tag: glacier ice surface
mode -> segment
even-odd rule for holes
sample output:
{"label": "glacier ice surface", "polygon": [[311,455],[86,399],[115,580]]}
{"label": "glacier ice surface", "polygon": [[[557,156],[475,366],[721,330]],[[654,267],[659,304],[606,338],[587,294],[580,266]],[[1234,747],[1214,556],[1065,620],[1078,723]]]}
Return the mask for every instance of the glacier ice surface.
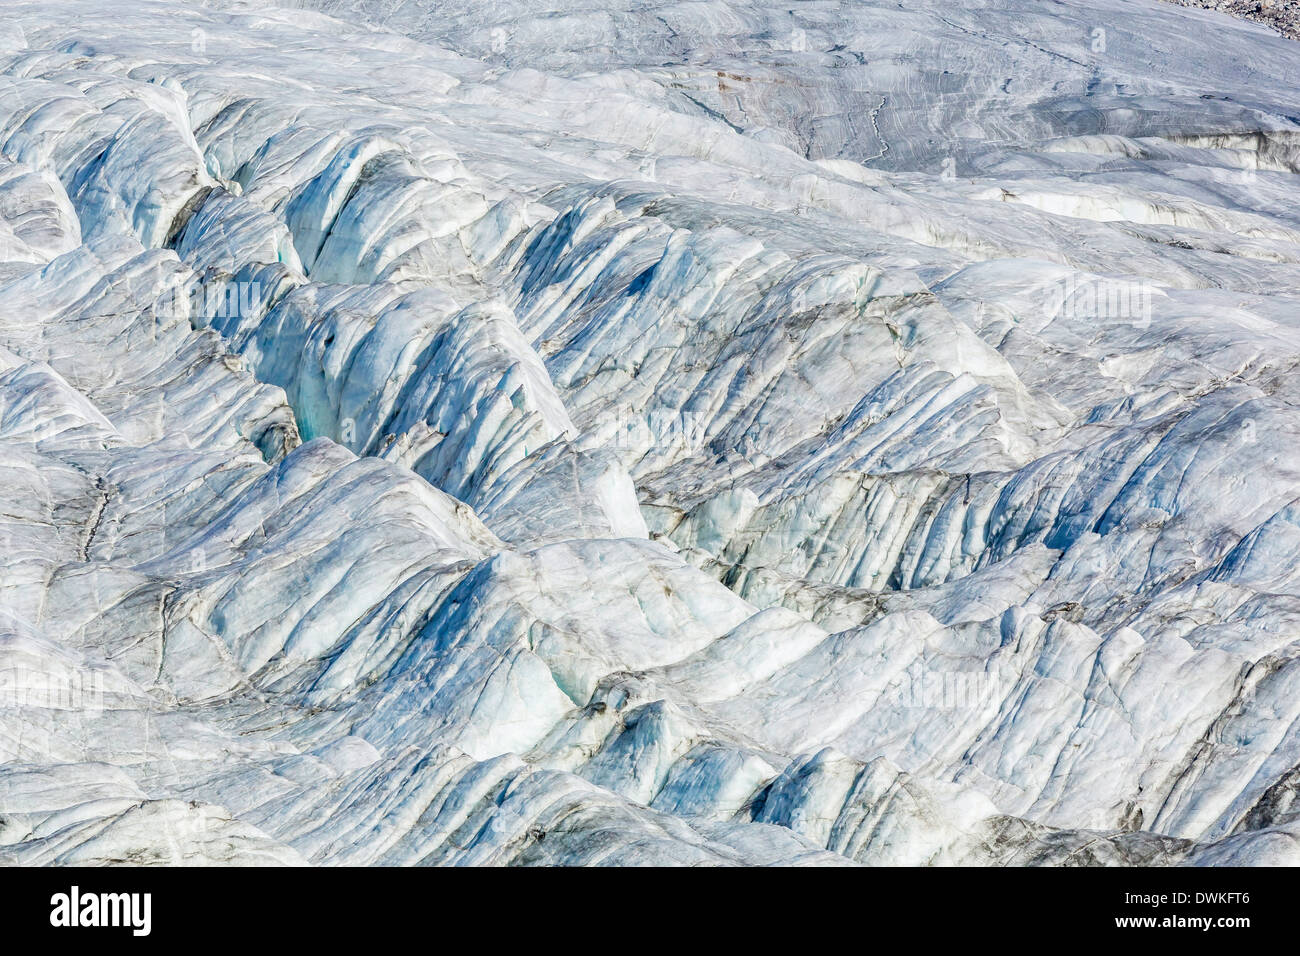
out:
{"label": "glacier ice surface", "polygon": [[589,0],[539,12],[532,2],[115,3],[9,0],[0,33],[0,861],[9,863],[470,864],[1300,864],[1300,456],[1300,47],[1260,26],[1148,0],[779,4]]}

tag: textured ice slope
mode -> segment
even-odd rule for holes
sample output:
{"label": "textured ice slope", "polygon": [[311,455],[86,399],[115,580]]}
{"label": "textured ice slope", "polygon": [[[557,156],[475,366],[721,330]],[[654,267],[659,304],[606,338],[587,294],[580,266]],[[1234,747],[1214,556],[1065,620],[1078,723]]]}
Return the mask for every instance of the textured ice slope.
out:
{"label": "textured ice slope", "polygon": [[534,3],[316,2],[319,11],[243,4],[8,2],[0,34],[0,857],[17,862],[468,863],[1300,863],[1300,377],[1300,47],[1246,22],[1155,2],[746,4],[600,1],[537,13]]}

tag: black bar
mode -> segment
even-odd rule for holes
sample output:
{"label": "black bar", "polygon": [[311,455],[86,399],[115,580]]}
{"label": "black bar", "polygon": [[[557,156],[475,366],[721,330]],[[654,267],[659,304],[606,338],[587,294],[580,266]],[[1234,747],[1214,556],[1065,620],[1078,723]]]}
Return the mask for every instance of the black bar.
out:
{"label": "black bar", "polygon": [[[127,945],[177,944],[339,947],[343,938],[359,932],[401,947],[414,934],[439,950],[453,945],[518,946],[520,933],[598,943],[616,932],[646,947],[694,945],[706,938],[719,944],[806,947],[844,935],[875,946],[889,939],[909,940],[927,948],[937,943],[991,945],[1014,940],[1073,944],[1099,940],[1182,945],[1195,938],[1216,946],[1255,945],[1292,938],[1295,882],[1290,871],[1257,869],[762,869],[624,870],[388,869],[49,869],[0,869],[0,906],[7,933],[35,934],[52,941],[75,933],[78,943],[112,939]],[[69,903],[74,885],[81,903],[98,894],[150,894],[148,935],[138,934],[127,917],[120,926],[55,926],[50,923],[61,894]]]}

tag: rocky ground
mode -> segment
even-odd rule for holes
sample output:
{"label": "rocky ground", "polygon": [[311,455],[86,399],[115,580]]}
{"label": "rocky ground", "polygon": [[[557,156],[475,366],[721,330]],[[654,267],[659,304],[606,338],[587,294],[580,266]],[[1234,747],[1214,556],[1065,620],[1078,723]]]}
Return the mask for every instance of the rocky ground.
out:
{"label": "rocky ground", "polygon": [[1294,39],[1300,39],[1300,4],[1292,0],[1168,0],[1181,5],[1212,10],[1263,23]]}

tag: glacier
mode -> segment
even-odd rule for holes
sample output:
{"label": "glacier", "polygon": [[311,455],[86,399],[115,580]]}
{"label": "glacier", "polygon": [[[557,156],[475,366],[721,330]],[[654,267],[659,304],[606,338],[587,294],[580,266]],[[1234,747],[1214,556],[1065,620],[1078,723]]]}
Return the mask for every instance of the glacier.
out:
{"label": "glacier", "polygon": [[690,865],[1296,865],[1300,851],[1300,46],[1262,25],[1156,0],[770,3],[568,0],[545,11],[523,0],[221,0],[5,1],[0,21],[0,856],[3,864]]}

